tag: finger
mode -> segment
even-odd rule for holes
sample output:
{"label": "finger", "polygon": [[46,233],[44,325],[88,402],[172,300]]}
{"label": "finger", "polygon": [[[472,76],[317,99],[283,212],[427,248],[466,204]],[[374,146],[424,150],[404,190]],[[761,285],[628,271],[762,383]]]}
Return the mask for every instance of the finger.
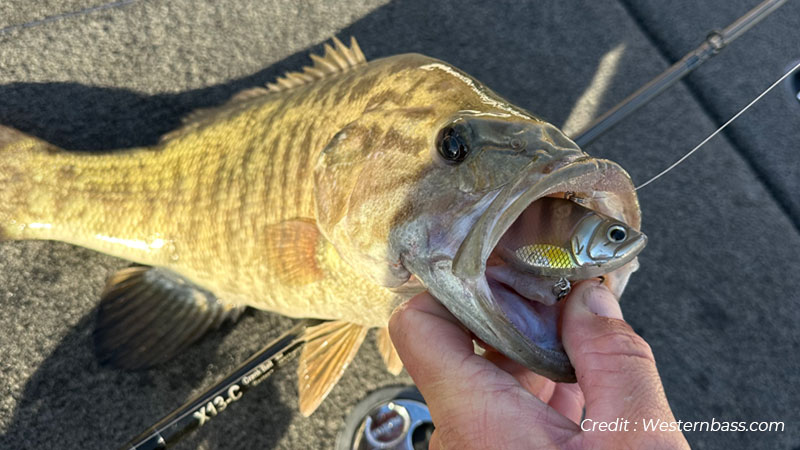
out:
{"label": "finger", "polygon": [[448,384],[457,378],[461,379],[464,375],[463,368],[495,368],[491,364],[474,354],[474,349],[470,335],[462,328],[460,322],[454,317],[437,301],[427,293],[423,293],[410,300],[396,310],[390,319],[389,328],[391,338],[408,371],[422,387],[435,386],[441,383]]}
{"label": "finger", "polygon": [[[421,294],[396,310],[389,323],[390,335],[401,359],[428,404],[438,435],[438,442],[449,445],[464,444],[459,448],[482,448],[481,444],[511,448],[516,442],[539,442],[544,445],[556,436],[572,435],[578,431],[576,426],[525,390],[514,377],[480,356],[474,354],[471,337],[439,302],[427,294]],[[549,432],[533,433],[537,426]]]}
{"label": "finger", "polygon": [[563,343],[577,374],[579,384],[586,401],[586,417],[595,420],[613,420],[620,417],[647,417],[674,420],[666,399],[650,347],[624,320],[617,300],[607,288],[595,282],[586,282],[578,285],[567,300],[563,315]]}
{"label": "finger", "polygon": [[483,356],[504,371],[511,375],[529,392],[537,397],[545,403],[549,401],[555,386],[554,382],[546,378],[531,371],[525,367],[493,349],[487,349]]}
{"label": "finger", "polygon": [[435,428],[430,438],[428,445],[428,450],[439,450],[443,448],[440,441],[439,436],[440,435]]}
{"label": "finger", "polygon": [[548,403],[554,409],[575,423],[579,423],[583,414],[584,400],[583,395],[578,384],[574,384],[558,383],[555,387],[554,391]]}

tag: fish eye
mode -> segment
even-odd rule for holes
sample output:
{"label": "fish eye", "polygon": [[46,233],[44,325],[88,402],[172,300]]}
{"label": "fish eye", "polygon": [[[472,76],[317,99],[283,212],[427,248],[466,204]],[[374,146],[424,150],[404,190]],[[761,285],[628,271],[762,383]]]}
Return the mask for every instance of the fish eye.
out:
{"label": "fish eye", "polygon": [[624,227],[618,225],[614,225],[608,228],[607,237],[609,241],[616,243],[620,243],[624,241],[627,237],[627,233]]}
{"label": "fish eye", "polygon": [[465,160],[469,152],[469,150],[463,137],[454,127],[445,127],[441,133],[438,142],[438,152],[445,161],[450,164],[458,164]]}

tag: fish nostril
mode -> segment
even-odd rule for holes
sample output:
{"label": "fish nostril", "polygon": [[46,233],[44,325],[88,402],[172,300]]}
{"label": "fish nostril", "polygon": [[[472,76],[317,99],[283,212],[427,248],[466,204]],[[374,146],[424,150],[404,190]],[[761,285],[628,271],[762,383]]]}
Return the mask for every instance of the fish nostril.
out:
{"label": "fish nostril", "polygon": [[510,145],[512,149],[513,150],[517,152],[521,152],[525,150],[527,144],[523,139],[517,138],[515,137],[510,140]]}

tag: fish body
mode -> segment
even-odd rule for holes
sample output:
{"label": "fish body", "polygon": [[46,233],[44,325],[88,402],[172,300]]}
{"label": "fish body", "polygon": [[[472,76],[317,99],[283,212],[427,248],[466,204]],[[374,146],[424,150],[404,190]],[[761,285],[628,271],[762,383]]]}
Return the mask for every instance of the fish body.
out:
{"label": "fish body", "polygon": [[[311,317],[331,320],[309,330],[298,369],[301,413],[310,414],[333,386],[361,344],[368,328],[381,327],[377,343],[392,372],[402,368],[385,329],[392,310],[412,295],[427,289],[483,341],[540,373],[564,382],[575,378],[556,331],[557,309],[545,309],[552,299],[499,286],[491,270],[510,273],[529,284],[546,283],[555,272],[541,278],[501,264],[487,268],[487,262],[516,219],[540,199],[571,193],[590,209],[637,229],[640,222],[638,203],[629,176],[613,162],[591,158],[553,126],[502,99],[480,83],[447,63],[415,53],[366,62],[354,39],[349,48],[336,39],[323,57],[312,55],[315,65],[289,74],[267,87],[242,92],[220,107],[197,112],[156,146],[93,154],[63,150],[8,128],[0,128],[0,237],[4,239],[52,239],[83,246],[140,264],[111,276],[98,312],[98,351],[122,366],[141,367],[159,362],[248,305],[293,317]],[[633,253],[621,268],[607,274],[606,283],[620,292],[636,262]]]}
{"label": "fish body", "polygon": [[[214,293],[221,299],[295,317],[313,316],[325,319],[353,319],[364,326],[384,325],[396,296],[381,286],[364,282],[318,234],[314,193],[314,169],[321,152],[334,135],[359,117],[363,110],[388,100],[394,92],[408,91],[410,82],[391,80],[387,76],[422,64],[421,56],[407,55],[364,64],[339,76],[291,89],[234,101],[216,111],[199,112],[188,124],[157,146],[96,154],[60,151],[29,137],[4,148],[4,159],[16,159],[5,171],[26,181],[1,186],[4,205],[2,235],[14,239],[53,239],[75,244],[145,265],[167,268]],[[335,298],[359,297],[359,304],[337,302]],[[380,130],[366,130],[379,138]]]}

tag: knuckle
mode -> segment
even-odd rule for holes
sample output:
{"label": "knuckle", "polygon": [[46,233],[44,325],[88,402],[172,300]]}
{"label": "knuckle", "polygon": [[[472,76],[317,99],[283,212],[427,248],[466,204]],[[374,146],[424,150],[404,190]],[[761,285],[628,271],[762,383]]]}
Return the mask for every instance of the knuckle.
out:
{"label": "knuckle", "polygon": [[654,358],[651,347],[646,341],[633,331],[631,327],[624,323],[614,323],[610,328],[603,333],[584,340],[580,348],[581,352],[587,355],[600,355],[608,357],[612,357],[632,359],[649,364],[655,364]]}

